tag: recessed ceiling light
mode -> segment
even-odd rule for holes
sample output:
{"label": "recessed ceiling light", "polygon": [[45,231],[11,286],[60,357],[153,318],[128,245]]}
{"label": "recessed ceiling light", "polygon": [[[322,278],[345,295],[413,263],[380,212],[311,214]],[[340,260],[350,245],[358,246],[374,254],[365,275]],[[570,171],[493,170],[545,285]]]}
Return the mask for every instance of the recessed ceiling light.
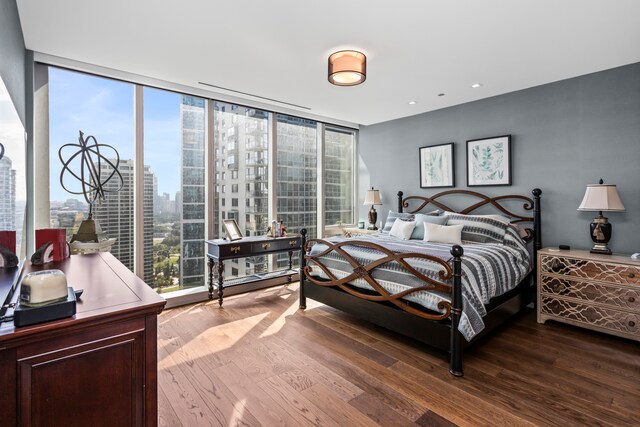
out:
{"label": "recessed ceiling light", "polygon": [[417,101],[412,101],[414,100],[408,102],[409,105],[413,105],[417,104]]}
{"label": "recessed ceiling light", "polygon": [[440,94],[436,95],[440,97],[445,96],[445,93],[438,93]]}
{"label": "recessed ceiling light", "polygon": [[470,86],[473,88],[478,88],[483,86],[483,84],[481,83],[475,83]]}

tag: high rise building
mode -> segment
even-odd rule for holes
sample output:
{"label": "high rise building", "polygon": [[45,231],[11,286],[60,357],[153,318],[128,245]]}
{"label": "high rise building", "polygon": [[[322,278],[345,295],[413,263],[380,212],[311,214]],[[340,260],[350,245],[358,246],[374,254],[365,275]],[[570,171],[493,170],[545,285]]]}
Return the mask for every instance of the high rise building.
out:
{"label": "high rise building", "polygon": [[180,243],[182,250],[180,274],[180,282],[183,287],[205,285],[205,256],[204,249],[205,227],[205,126],[206,111],[204,98],[183,95],[181,99],[180,110],[182,156],[181,161],[181,191],[176,196],[176,203],[179,207],[181,223]]}
{"label": "high rise building", "polygon": [[12,162],[10,158],[5,155],[0,161],[0,230],[16,230],[16,170],[12,168]]}
{"label": "high rise building", "polygon": [[[114,178],[108,181],[104,187],[107,191],[105,199],[100,203],[95,203],[93,208],[94,216],[108,237],[117,239],[111,251],[125,266],[133,271],[134,266],[134,160],[121,160],[118,167],[123,179],[123,187],[117,191],[120,184],[119,180]],[[149,285],[153,286],[153,257],[152,253],[153,237],[153,174],[148,166],[144,166],[144,184],[145,188],[143,205],[144,235],[144,263],[143,267],[144,279]],[[101,162],[100,177],[109,176],[113,169],[107,162]],[[115,159],[110,160],[115,163]]]}
{"label": "high rise building", "polygon": [[153,239],[154,225],[153,221],[154,211],[154,187],[157,188],[157,180],[155,176],[150,170],[150,166],[144,166],[144,186],[143,215],[144,227],[143,225],[144,251],[143,276],[144,280],[149,286],[154,287],[153,260]]}
{"label": "high rise building", "polygon": [[[216,109],[214,131],[216,184],[215,189],[215,213],[214,224],[217,237],[225,237],[222,225],[224,219],[235,219],[244,236],[264,235],[269,225],[268,163],[269,159],[268,128],[268,113],[264,111],[220,102],[215,102]],[[268,267],[266,256],[259,256],[242,259],[235,259],[225,265],[225,276],[245,276],[265,271]]]}
{"label": "high rise building", "polygon": [[158,193],[158,178],[154,173],[153,178],[153,212],[154,216],[159,214],[160,213],[161,205],[160,196]]}

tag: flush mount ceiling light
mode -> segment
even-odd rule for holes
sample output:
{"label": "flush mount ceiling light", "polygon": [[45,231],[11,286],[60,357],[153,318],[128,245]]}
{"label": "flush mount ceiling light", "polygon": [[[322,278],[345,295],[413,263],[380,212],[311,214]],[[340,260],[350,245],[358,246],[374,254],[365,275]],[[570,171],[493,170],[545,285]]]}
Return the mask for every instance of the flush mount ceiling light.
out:
{"label": "flush mount ceiling light", "polygon": [[340,86],[353,86],[363,83],[366,79],[366,56],[361,52],[350,50],[343,50],[331,54],[328,59],[328,79],[330,83]]}
{"label": "flush mount ceiling light", "polygon": [[478,88],[483,86],[483,84],[481,83],[475,83],[470,86],[473,88]]}

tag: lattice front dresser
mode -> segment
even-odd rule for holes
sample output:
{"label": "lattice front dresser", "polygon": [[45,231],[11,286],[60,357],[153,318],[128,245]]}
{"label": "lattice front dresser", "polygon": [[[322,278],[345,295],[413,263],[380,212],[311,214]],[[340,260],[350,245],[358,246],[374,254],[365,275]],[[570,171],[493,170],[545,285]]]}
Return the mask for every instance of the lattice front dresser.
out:
{"label": "lattice front dresser", "polygon": [[549,319],[635,340],[640,342],[640,260],[634,260],[626,256],[592,254],[588,251],[580,250],[561,250],[546,248],[538,252],[538,266],[537,319],[540,324]]}

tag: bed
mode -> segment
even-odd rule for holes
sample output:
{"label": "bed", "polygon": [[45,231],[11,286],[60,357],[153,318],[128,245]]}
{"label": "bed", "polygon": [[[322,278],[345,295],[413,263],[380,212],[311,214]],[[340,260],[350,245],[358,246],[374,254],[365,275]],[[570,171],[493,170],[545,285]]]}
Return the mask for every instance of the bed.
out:
{"label": "bed", "polygon": [[[507,225],[501,241],[499,235],[482,243],[463,240],[461,246],[391,238],[384,234],[354,238],[306,239],[306,232],[302,230],[303,248],[300,261],[300,309],[306,309],[306,298],[310,298],[450,353],[449,373],[456,376],[463,376],[462,354],[465,347],[473,343],[534,301],[536,251],[541,248],[540,209],[541,190],[533,189],[533,198],[521,195],[487,196],[470,190],[449,190],[430,196],[404,196],[403,192],[398,192],[398,214],[404,218],[437,210],[446,211],[450,222],[454,219],[478,218],[477,214],[499,214],[506,224],[518,224],[520,231]],[[452,209],[446,199],[459,200],[473,201],[461,209]]]}

